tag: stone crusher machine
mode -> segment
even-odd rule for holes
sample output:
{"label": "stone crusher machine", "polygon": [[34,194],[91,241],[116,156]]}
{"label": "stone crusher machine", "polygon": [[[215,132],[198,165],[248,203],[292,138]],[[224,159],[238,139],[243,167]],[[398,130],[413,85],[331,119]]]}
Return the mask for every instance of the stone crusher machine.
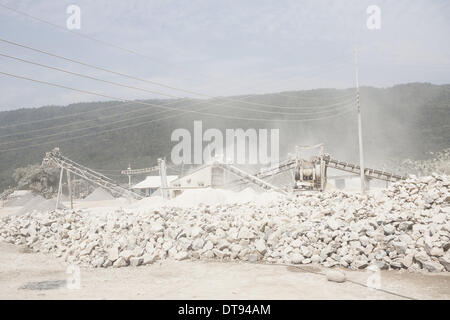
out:
{"label": "stone crusher machine", "polygon": [[[299,190],[316,190],[323,191],[325,188],[327,180],[327,170],[324,158],[323,148],[323,144],[313,146],[297,146],[296,149],[295,165],[294,170],[294,185],[293,187],[294,191]],[[304,159],[300,158],[300,150],[311,149],[315,148],[320,148],[320,155],[318,156],[312,157],[309,161]]]}
{"label": "stone crusher machine", "polygon": [[[303,191],[307,190],[316,191],[324,191],[327,184],[327,169],[331,168],[357,175],[360,175],[360,166],[331,158],[329,154],[324,153],[323,143],[313,146],[297,146],[295,155],[291,155],[288,159],[282,162],[276,167],[266,170],[255,175],[257,177],[261,179],[267,179],[286,171],[292,171],[294,182],[292,188],[293,191]],[[366,179],[377,179],[389,182],[394,182],[406,179],[406,177],[375,169],[365,168],[364,172]],[[301,158],[302,150],[320,149],[319,155],[312,157],[308,160]]]}
{"label": "stone crusher machine", "polygon": [[[294,190],[315,190],[322,191],[325,189],[327,182],[327,169],[331,168],[357,175],[360,175],[360,166],[355,164],[350,163],[333,159],[330,155],[323,152],[323,144],[313,146],[297,147],[296,149],[295,166],[293,166],[294,172]],[[364,173],[366,179],[377,179],[389,182],[394,182],[405,179],[407,177],[380,170],[365,168]],[[313,156],[309,161],[300,158],[300,150],[312,149],[315,148],[320,148],[320,152],[318,156]]]}

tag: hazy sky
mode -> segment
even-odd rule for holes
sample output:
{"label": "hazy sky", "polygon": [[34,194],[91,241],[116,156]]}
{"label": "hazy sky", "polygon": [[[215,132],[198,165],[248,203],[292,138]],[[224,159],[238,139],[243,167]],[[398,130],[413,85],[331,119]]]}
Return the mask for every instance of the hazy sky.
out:
{"label": "hazy sky", "polygon": [[[0,37],[71,58],[181,88],[211,95],[272,92],[327,87],[354,87],[353,49],[358,46],[360,53],[360,84],[386,87],[397,83],[415,82],[450,83],[450,1],[408,0],[391,1],[337,0],[332,1],[268,0],[128,0],[64,1],[0,0],[4,4],[66,28],[67,5],[74,4],[81,8],[81,29],[74,31],[142,53],[147,57],[135,55],[91,41],[31,19],[0,7]],[[0,75],[0,110],[39,106],[51,104],[65,105],[73,102],[103,100],[97,97]],[[162,97],[130,89],[111,86],[0,57],[0,72],[7,72],[126,99]],[[141,83],[93,70],[0,42],[0,53],[14,56],[114,81],[180,96],[188,94]],[[369,5],[377,5],[381,10],[381,30],[369,30],[365,24],[369,16],[365,11]]]}

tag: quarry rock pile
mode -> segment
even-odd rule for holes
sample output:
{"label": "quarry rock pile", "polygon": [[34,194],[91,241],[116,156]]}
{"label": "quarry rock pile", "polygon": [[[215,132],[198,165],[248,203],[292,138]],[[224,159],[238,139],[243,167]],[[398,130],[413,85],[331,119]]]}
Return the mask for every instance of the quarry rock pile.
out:
{"label": "quarry rock pile", "polygon": [[121,209],[103,214],[93,214],[87,210],[62,210],[5,217],[0,222],[0,241],[27,246],[38,252],[52,253],[68,262],[96,267],[118,267],[147,265],[163,259],[207,259],[296,264],[320,264],[326,267],[340,266],[352,269],[362,269],[375,266],[381,269],[402,269],[433,272],[450,271],[450,176],[436,175],[410,179],[391,185],[388,189],[363,195],[340,192],[308,193],[295,196],[273,198],[270,202],[260,203],[256,200],[246,203],[203,205],[192,207],[163,206],[138,213],[125,211]]}
{"label": "quarry rock pile", "polygon": [[[72,189],[73,197],[76,199],[83,199],[85,198],[93,192],[95,191],[95,187],[85,180],[81,179],[73,179],[72,182]],[[63,191],[64,193],[65,189],[63,186]]]}
{"label": "quarry rock pile", "polygon": [[421,160],[412,160],[410,159],[394,161],[390,164],[386,166],[402,174],[407,172],[416,174],[420,176],[431,175],[432,173],[436,173],[450,175],[450,147],[439,152],[431,153],[431,159]]}
{"label": "quarry rock pile", "polygon": [[98,187],[100,188],[97,188],[91,193],[86,197],[85,196],[84,200],[89,201],[96,201],[111,200],[115,198],[110,194],[110,193],[103,189],[104,188]]}

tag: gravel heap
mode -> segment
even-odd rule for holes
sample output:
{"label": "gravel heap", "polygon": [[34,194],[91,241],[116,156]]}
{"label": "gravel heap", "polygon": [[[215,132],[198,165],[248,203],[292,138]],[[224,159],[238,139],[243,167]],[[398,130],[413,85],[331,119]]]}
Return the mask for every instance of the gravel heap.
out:
{"label": "gravel heap", "polygon": [[258,261],[274,263],[310,264],[317,263],[326,267],[339,266],[354,269],[363,269],[374,264],[383,269],[407,269],[411,271],[425,270],[431,272],[450,271],[450,176],[434,175],[418,179],[412,178],[392,185],[389,189],[370,193],[364,196],[339,192],[312,193],[289,197],[281,196],[263,204],[255,200],[248,203],[205,205],[194,207],[168,207],[151,208],[146,212],[128,212],[122,209],[102,214],[93,214],[87,210],[76,211],[62,210],[6,217],[0,220],[0,241],[30,246],[34,251],[51,253],[72,263],[97,267],[120,267],[150,264],[160,259],[208,259]]}
{"label": "gravel heap", "polygon": [[385,166],[390,168],[399,173],[404,174],[407,172],[416,174],[422,176],[430,175],[434,173],[450,175],[450,148],[448,148],[431,154],[431,159],[421,160],[412,160],[410,159],[393,161],[389,164]]}
{"label": "gravel heap", "polygon": [[91,193],[86,197],[85,196],[84,200],[89,201],[96,201],[113,200],[114,198],[109,192],[100,187],[98,187]]}

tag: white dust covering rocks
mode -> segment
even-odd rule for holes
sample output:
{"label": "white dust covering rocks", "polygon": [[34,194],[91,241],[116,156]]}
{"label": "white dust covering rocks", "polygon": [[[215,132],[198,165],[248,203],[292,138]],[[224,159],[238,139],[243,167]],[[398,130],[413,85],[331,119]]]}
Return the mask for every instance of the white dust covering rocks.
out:
{"label": "white dust covering rocks", "polygon": [[[29,246],[34,251],[51,253],[69,262],[97,267],[118,267],[146,265],[161,259],[209,259],[301,264],[317,263],[326,267],[341,266],[353,269],[361,269],[375,265],[382,269],[402,269],[433,272],[450,271],[450,213],[449,176],[432,175],[418,179],[413,178],[394,184],[387,189],[363,196],[338,192],[308,193],[287,197],[265,193],[253,195],[251,201],[245,201],[248,195],[227,200],[223,197],[227,192],[219,191],[219,204],[206,203],[193,199],[188,193],[167,202],[160,201],[158,205],[152,205],[152,197],[125,208],[94,214],[89,210],[62,210],[5,217],[0,222],[0,241]],[[185,206],[190,199],[195,206]],[[334,281],[343,279],[333,276]],[[214,196],[207,193],[206,198]]]}
{"label": "white dust covering rocks", "polygon": [[86,201],[96,201],[109,200],[113,200],[114,198],[110,193],[102,188],[98,187],[100,188],[97,188],[90,194],[85,198],[83,199]]}
{"label": "white dust covering rocks", "polygon": [[[46,199],[39,195],[36,195],[33,197],[27,202],[25,204],[18,212],[19,215],[23,215],[31,212],[32,214],[36,214],[39,212],[47,212],[56,208],[56,200],[55,198],[51,199]],[[59,207],[59,209],[65,209],[65,208],[60,202]]]}

